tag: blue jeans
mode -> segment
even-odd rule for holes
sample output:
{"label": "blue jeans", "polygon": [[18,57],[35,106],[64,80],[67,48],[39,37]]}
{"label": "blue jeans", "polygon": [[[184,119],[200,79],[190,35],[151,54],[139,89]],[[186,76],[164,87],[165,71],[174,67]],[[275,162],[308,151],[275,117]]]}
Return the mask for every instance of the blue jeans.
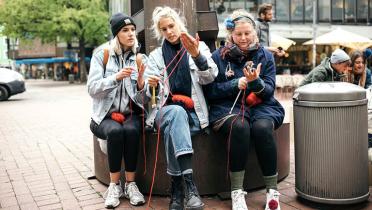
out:
{"label": "blue jeans", "polygon": [[160,122],[160,128],[164,141],[165,150],[167,162],[167,173],[172,176],[179,176],[182,174],[177,158],[181,155],[188,154],[192,154],[193,152],[191,136],[201,131],[200,124],[199,120],[195,112],[190,112],[191,117],[193,121],[191,128],[189,124],[189,119],[187,113],[181,106],[175,105],[168,105],[161,108],[157,114],[155,120],[155,125],[157,129]]}

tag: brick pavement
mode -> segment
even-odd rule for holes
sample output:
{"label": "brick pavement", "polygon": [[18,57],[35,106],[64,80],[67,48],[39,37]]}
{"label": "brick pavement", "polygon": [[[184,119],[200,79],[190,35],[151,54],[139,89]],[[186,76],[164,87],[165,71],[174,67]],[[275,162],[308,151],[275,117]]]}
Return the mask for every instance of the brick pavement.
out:
{"label": "brick pavement", "polygon": [[[61,82],[28,80],[27,85],[27,92],[11,97],[9,101],[0,102],[0,209],[104,209],[102,194],[106,190],[106,186],[102,185],[96,180],[86,180],[89,176],[93,175],[93,148],[91,134],[88,127],[91,109],[91,102],[84,85]],[[360,204],[343,206],[318,204],[298,199],[294,189],[295,180],[294,169],[293,144],[291,144],[291,166],[289,176],[278,185],[281,193],[281,206],[283,210],[290,209],[372,209],[371,196],[368,202]],[[263,209],[265,197],[264,190],[249,192],[247,199],[249,209]],[[230,200],[222,201],[215,196],[202,197],[206,204],[206,209],[231,209]],[[168,203],[168,197],[154,196],[151,205],[151,209],[167,209]],[[145,207],[132,208],[127,200],[123,199],[118,209],[145,209]]]}

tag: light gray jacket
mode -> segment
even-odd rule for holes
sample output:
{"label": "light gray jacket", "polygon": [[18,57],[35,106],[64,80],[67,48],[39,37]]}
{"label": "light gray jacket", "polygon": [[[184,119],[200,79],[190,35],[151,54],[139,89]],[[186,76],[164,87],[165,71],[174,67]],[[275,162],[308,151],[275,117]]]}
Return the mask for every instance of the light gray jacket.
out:
{"label": "light gray jacket", "polygon": [[[93,108],[92,119],[99,125],[109,111],[114,101],[118,87],[123,81],[126,92],[129,96],[139,107],[143,108],[142,101],[143,96],[141,95],[141,91],[137,91],[137,80],[138,76],[136,60],[136,57],[133,53],[129,58],[124,65],[127,66],[133,66],[137,70],[132,72],[131,76],[126,78],[119,82],[116,80],[116,76],[119,70],[123,68],[121,58],[121,50],[118,46],[117,40],[113,39],[110,43],[100,47],[93,54],[91,62],[87,85],[89,94],[93,100]],[[104,49],[109,49],[109,58],[106,67],[105,74],[103,65]],[[146,63],[147,59],[146,55],[142,55],[142,62]],[[117,53],[120,61],[118,61],[116,55]]]}
{"label": "light gray jacket", "polygon": [[[210,51],[208,47],[204,42],[200,42],[199,47],[200,53],[206,57],[208,65],[208,69],[203,71],[199,70],[193,59],[190,54],[187,53],[188,59],[189,59],[190,71],[192,82],[192,99],[194,102],[194,108],[200,122],[201,128],[205,128],[209,125],[207,104],[203,94],[202,86],[213,82],[216,77],[218,73],[218,69],[216,65],[211,57]],[[168,77],[166,71],[164,72],[165,66],[164,60],[161,47],[158,47],[150,53],[147,64],[147,67],[144,74],[145,80],[149,75],[155,75],[161,77],[161,81],[159,85],[159,93],[157,96],[157,104],[155,108],[150,107],[149,114],[147,118],[146,123],[148,126],[153,127],[155,118],[158,111],[165,103],[169,94],[169,81],[166,86],[163,81]],[[145,82],[145,86],[147,101],[151,99],[151,93],[150,88],[146,79]],[[164,75],[160,75],[163,71]]]}
{"label": "light gray jacket", "polygon": [[264,21],[260,19],[259,18],[256,22],[256,27],[257,35],[259,39],[259,44],[260,42],[261,46],[268,47],[272,46],[271,45],[270,25],[269,22]]}

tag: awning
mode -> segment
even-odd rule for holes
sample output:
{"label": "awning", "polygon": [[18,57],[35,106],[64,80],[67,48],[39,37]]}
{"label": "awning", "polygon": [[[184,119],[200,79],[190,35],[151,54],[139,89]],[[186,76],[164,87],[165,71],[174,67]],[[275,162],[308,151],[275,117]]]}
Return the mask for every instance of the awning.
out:
{"label": "awning", "polygon": [[270,34],[271,38],[271,47],[275,47],[276,48],[281,47],[285,50],[288,50],[289,47],[296,44],[294,41],[278,35],[274,33],[272,33]]}
{"label": "awning", "polygon": [[[370,46],[372,46],[372,40],[366,37],[360,35],[356,33],[354,33],[344,30],[340,28],[338,28],[334,30],[317,37],[316,36],[315,43],[317,45],[339,45],[355,49],[364,49]],[[313,44],[313,40],[306,41],[308,42],[303,43],[303,45],[311,45]]]}
{"label": "awning", "polygon": [[[27,64],[39,64],[56,63],[70,62],[74,63],[79,61],[79,59],[77,59],[66,57],[55,57],[53,58],[42,58],[26,59],[22,59],[16,60],[16,65]],[[85,61],[88,62],[90,61],[90,59],[89,57],[85,57]]]}

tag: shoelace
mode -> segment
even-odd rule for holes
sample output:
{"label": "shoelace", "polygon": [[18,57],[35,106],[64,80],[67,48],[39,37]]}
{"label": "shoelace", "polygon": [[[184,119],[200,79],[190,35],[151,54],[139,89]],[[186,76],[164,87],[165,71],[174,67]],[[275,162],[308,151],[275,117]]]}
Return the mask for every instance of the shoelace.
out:
{"label": "shoelace", "polygon": [[134,184],[128,184],[128,193],[132,193],[130,194],[134,195],[138,197],[141,196],[141,192],[140,194],[138,187]]}
{"label": "shoelace", "polygon": [[245,195],[248,193],[244,191],[240,191],[242,192],[236,193],[238,195],[233,197],[233,202],[238,205],[236,206],[239,208],[246,208],[246,206],[244,206],[243,202],[240,201],[243,200],[245,201]]}
{"label": "shoelace", "polygon": [[119,193],[119,191],[114,187],[116,186],[110,185],[109,187],[105,192],[103,196],[105,199],[109,197],[118,197]]}
{"label": "shoelace", "polygon": [[190,191],[187,193],[187,198],[189,199],[193,196],[200,197],[198,196],[199,194],[197,191],[197,189],[195,185],[193,184],[191,187]]}
{"label": "shoelace", "polygon": [[272,199],[279,199],[280,193],[277,191],[275,191],[271,194],[269,194],[269,198]]}

